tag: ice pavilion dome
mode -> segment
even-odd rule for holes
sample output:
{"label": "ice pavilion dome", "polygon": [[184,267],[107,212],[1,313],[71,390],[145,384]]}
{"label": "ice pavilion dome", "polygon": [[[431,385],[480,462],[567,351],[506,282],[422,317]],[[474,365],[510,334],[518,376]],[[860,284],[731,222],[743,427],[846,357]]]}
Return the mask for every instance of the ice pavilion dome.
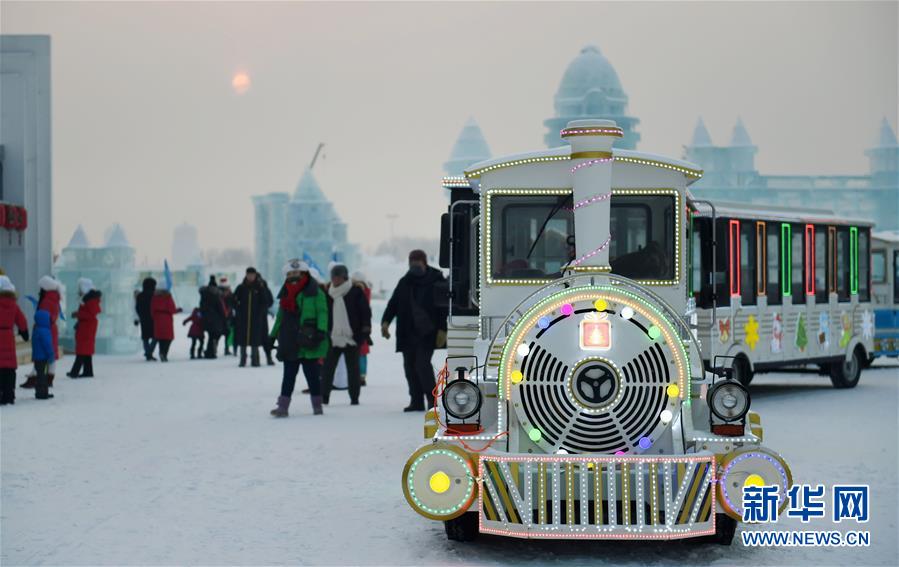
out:
{"label": "ice pavilion dome", "polygon": [[478,124],[473,118],[469,118],[459,135],[452,149],[449,159],[444,165],[444,169],[447,175],[462,175],[464,170],[469,166],[475,163],[489,159],[491,155],[489,147]]}
{"label": "ice pavilion dome", "polygon": [[565,70],[554,99],[555,116],[544,122],[549,130],[544,137],[547,146],[554,147],[564,143],[559,136],[559,132],[569,121],[589,118],[612,119],[624,132],[623,138],[615,143],[615,148],[634,149],[641,136],[633,130],[639,120],[626,114],[628,98],[624,91],[617,73],[611,64],[597,47],[591,45],[583,48]]}

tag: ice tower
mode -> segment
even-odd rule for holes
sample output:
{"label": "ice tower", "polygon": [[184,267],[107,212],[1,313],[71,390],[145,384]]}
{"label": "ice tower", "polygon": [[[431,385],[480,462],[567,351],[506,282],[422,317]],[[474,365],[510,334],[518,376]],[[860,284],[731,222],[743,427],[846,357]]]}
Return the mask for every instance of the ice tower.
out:
{"label": "ice tower", "polygon": [[120,225],[114,224],[107,230],[104,245],[92,248],[81,225],[76,229],[69,243],[62,251],[54,267],[55,276],[66,286],[66,315],[69,320],[61,329],[60,342],[67,351],[74,349],[74,322],[69,314],[76,310],[79,303],[77,292],[77,280],[82,277],[91,279],[96,289],[102,292],[102,305],[96,342],[96,353],[101,354],[131,354],[137,352],[140,342],[134,323],[134,291],[137,280],[137,273],[135,269],[135,252]]}
{"label": "ice tower", "polygon": [[443,164],[447,176],[463,176],[464,169],[475,163],[489,159],[491,155],[490,150],[481,130],[474,118],[469,118],[460,133],[453,147],[448,161]]}

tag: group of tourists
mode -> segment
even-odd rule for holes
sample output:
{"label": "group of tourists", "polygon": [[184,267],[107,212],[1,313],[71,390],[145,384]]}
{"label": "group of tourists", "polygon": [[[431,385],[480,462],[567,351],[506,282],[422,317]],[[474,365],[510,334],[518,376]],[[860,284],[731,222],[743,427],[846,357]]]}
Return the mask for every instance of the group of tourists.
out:
{"label": "group of tourists", "polygon": [[[61,316],[62,284],[50,275],[40,277],[38,298],[31,298],[35,305],[34,324],[30,332],[26,318],[18,304],[18,296],[15,286],[8,276],[0,274],[0,405],[15,404],[15,385],[18,360],[15,337],[16,331],[25,343],[31,341],[31,356],[33,367],[20,387],[35,390],[36,399],[49,399],[55,396],[48,391],[53,387],[56,371],[56,361],[60,359],[59,338],[57,322]],[[75,357],[72,369],[66,374],[71,378],[93,378],[93,360],[102,294],[89,278],[80,278],[77,283],[79,306],[71,315],[75,326]]]}
{"label": "group of tourists", "polygon": [[[183,322],[191,339],[190,358],[216,359],[219,342],[225,339],[225,353],[239,355],[239,366],[261,366],[261,349],[268,365],[274,365],[273,352],[283,365],[281,390],[271,416],[287,417],[299,370],[303,371],[314,415],[320,415],[330,400],[341,361],[345,368],[350,405],[358,405],[367,370],[367,358],[372,340],[371,288],[361,273],[351,274],[345,264],[331,263],[328,280],[320,283],[306,262],[292,258],[282,269],[284,280],[276,296],[263,277],[253,267],[247,268],[243,280],[232,293],[226,282],[211,276],[208,284],[199,288],[199,304]],[[446,347],[446,310],[435,301],[435,286],[445,278],[439,270],[428,265],[426,253],[416,249],[408,255],[408,272],[398,281],[381,320],[381,336],[391,339],[390,326],[395,321],[396,351],[402,354],[410,401],[405,412],[423,411],[434,406],[435,373],[431,361],[435,349]],[[37,399],[49,399],[60,354],[57,322],[61,315],[62,284],[50,276],[41,277],[32,330],[18,305],[15,287],[8,277],[0,274],[0,404],[14,403],[17,362],[15,333],[31,343],[34,367],[21,387],[34,388]],[[174,316],[182,311],[175,303],[170,290],[159,287],[156,280],[148,276],[135,296],[136,326],[140,327],[145,360],[157,361],[167,362],[174,333]],[[93,378],[93,359],[102,295],[88,278],[78,280],[79,308],[71,314],[75,324],[75,357],[69,378]],[[274,324],[269,329],[269,316],[275,310]]]}

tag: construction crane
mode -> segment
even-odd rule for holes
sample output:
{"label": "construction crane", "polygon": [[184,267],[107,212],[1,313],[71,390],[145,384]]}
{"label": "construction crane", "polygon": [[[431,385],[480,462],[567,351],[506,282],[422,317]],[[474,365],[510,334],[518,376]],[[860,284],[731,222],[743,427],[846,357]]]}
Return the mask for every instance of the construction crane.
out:
{"label": "construction crane", "polygon": [[313,168],[325,144],[320,142],[318,145],[311,162],[309,166],[309,167],[310,172]]}

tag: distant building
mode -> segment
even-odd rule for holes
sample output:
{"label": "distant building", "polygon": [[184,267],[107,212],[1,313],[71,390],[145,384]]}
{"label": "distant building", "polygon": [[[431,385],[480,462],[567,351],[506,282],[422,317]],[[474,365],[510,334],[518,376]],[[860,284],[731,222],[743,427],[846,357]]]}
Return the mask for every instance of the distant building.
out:
{"label": "distant building", "polygon": [[78,279],[84,277],[92,280],[95,288],[102,292],[101,309],[95,350],[99,354],[132,354],[138,351],[140,343],[139,334],[133,323],[135,318],[134,303],[134,293],[137,274],[135,267],[135,252],[120,225],[115,224],[107,231],[104,246],[91,247],[83,228],[79,226],[57,260],[53,272],[65,287],[65,313],[67,320],[60,333],[60,343],[68,351],[74,350],[74,323],[70,314],[77,309],[80,302],[77,292]]}
{"label": "distant building", "polygon": [[273,193],[253,197],[255,212],[255,248],[257,268],[268,281],[280,282],[282,267],[288,259],[309,257],[323,272],[334,258],[345,263],[353,270],[359,267],[360,256],[358,246],[347,241],[347,224],[341,220],[333,205],[324,195],[311,170],[306,168],[293,194]]}
{"label": "distant building", "polygon": [[700,118],[695,127],[691,143],[685,147],[685,158],[702,166],[704,176],[690,187],[694,195],[701,198],[786,206],[827,208],[847,217],[873,220],[879,230],[899,230],[899,146],[895,135],[886,119],[882,121],[875,144],[866,153],[870,162],[868,175],[763,175],[755,167],[754,158],[757,151],[742,121],[738,119],[728,145],[714,145],[703,122]]}
{"label": "distant building", "polygon": [[174,270],[183,270],[192,266],[203,266],[203,260],[198,241],[198,235],[196,227],[187,223],[183,223],[174,229],[173,237],[171,261],[170,267]]}
{"label": "distant building", "polygon": [[9,218],[3,213],[0,229],[0,267],[12,280],[19,291],[20,305],[29,320],[34,312],[25,295],[38,294],[38,278],[51,272],[52,260],[51,121],[51,45],[49,36],[0,35],[0,99],[2,103],[2,116],[0,120],[0,204],[6,213],[12,206],[17,211],[23,208],[27,217],[27,228],[9,228]]}
{"label": "distant building", "polygon": [[634,130],[640,119],[627,115],[628,97],[624,91],[614,68],[596,46],[586,46],[569,65],[565,71],[554,99],[555,116],[544,121],[548,130],[544,138],[547,147],[557,147],[566,143],[559,136],[561,130],[572,120],[591,118],[613,119],[624,132],[623,138],[615,142],[615,148],[626,149],[635,149],[641,135]]}
{"label": "distant building", "polygon": [[474,118],[469,118],[459,135],[453,147],[448,161],[443,164],[447,176],[461,176],[466,168],[475,163],[489,159],[492,154],[480,128]]}

